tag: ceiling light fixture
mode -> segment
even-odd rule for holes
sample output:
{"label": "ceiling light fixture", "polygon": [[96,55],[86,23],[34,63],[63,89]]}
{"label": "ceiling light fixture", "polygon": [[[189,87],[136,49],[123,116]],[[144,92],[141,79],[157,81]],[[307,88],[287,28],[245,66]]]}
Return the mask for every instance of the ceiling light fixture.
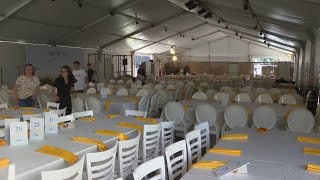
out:
{"label": "ceiling light fixture", "polygon": [[268,43],[268,47],[270,47],[270,43]]}
{"label": "ceiling light fixture", "polygon": [[212,18],[212,13],[208,13],[204,15],[204,17],[205,19],[210,18]]}
{"label": "ceiling light fixture", "polygon": [[257,30],[258,29],[258,25],[257,25],[253,28]]}
{"label": "ceiling light fixture", "polygon": [[237,35],[235,36],[238,36],[238,32],[234,33]]}
{"label": "ceiling light fixture", "polygon": [[163,32],[167,32],[168,31],[167,27],[164,27],[164,28]]}
{"label": "ceiling light fixture", "polygon": [[264,42],[266,45],[266,40]]}
{"label": "ceiling light fixture", "polygon": [[81,0],[78,1],[78,5],[81,9],[83,6],[83,5],[81,1]]}
{"label": "ceiling light fixture", "polygon": [[241,39],[244,37],[240,36],[240,40]]}
{"label": "ceiling light fixture", "polygon": [[224,28],[227,29],[228,29],[228,25]]}
{"label": "ceiling light fixture", "polygon": [[195,39],[193,36],[191,40],[194,41]]}
{"label": "ceiling light fixture", "polygon": [[245,11],[249,9],[249,6],[247,2],[246,2],[243,4],[243,8]]}
{"label": "ceiling light fixture", "polygon": [[263,35],[263,31],[260,31],[260,35]]}
{"label": "ceiling light fixture", "polygon": [[172,56],[172,60],[175,61],[179,60],[178,59],[177,56],[173,55],[175,56]]}
{"label": "ceiling light fixture", "polygon": [[197,7],[198,6],[198,2],[194,0],[189,0],[189,1],[185,3],[186,8],[187,7],[189,11]]}
{"label": "ceiling light fixture", "polygon": [[219,21],[218,19],[218,23],[221,23],[220,19]]}
{"label": "ceiling light fixture", "polygon": [[202,9],[198,11],[199,16],[200,15],[206,12],[206,9],[200,8]]}
{"label": "ceiling light fixture", "polygon": [[138,19],[137,21],[136,19],[136,25],[140,24],[139,23]]}

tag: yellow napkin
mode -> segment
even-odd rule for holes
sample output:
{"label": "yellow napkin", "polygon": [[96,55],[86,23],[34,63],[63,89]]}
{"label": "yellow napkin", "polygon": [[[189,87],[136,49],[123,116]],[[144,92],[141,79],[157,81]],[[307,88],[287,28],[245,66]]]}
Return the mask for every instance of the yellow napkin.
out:
{"label": "yellow napkin", "polygon": [[105,115],[104,117],[110,119],[115,118],[121,116],[118,114],[107,114],[109,115]]}
{"label": "yellow napkin", "polygon": [[96,121],[96,118],[94,117],[84,117],[80,118],[80,120],[85,121],[91,122]]}
{"label": "yellow napkin", "polygon": [[316,164],[312,164],[308,163],[306,168],[308,171],[319,172],[320,172],[320,165]]}
{"label": "yellow napkin", "polygon": [[31,111],[26,111],[22,113],[25,115],[34,115],[35,113]]}
{"label": "yellow napkin", "polygon": [[17,110],[21,108],[19,107],[11,107],[7,109],[11,110]]}
{"label": "yellow napkin", "polygon": [[320,149],[314,148],[304,147],[303,149],[303,153],[306,154],[316,155],[320,155]]}
{"label": "yellow napkin", "polygon": [[95,134],[103,135],[108,136],[118,136],[118,137],[120,141],[124,140],[128,140],[129,139],[127,135],[121,132],[116,131],[112,130],[109,130],[99,129],[95,131]]}
{"label": "yellow napkin", "polygon": [[109,100],[108,99],[105,103],[105,110],[108,111],[109,111],[111,105],[111,101]]}
{"label": "yellow napkin", "polygon": [[297,139],[297,141],[302,142],[313,143],[320,144],[320,138],[307,137],[303,136],[298,136]]}
{"label": "yellow napkin", "polygon": [[20,107],[21,110],[33,110],[35,108],[33,107]]}
{"label": "yellow napkin", "polygon": [[221,140],[236,140],[243,141],[248,140],[248,134],[225,134],[227,135],[222,136]]}
{"label": "yellow napkin", "polygon": [[193,164],[193,168],[209,169],[215,169],[222,166],[226,164],[226,162],[218,161],[200,161],[200,162]]}
{"label": "yellow napkin", "polygon": [[290,107],[304,107],[304,105],[300,104],[291,104],[286,106]]}
{"label": "yellow napkin", "polygon": [[242,150],[234,149],[217,148],[216,148],[211,149],[209,151],[210,153],[214,153],[226,155],[236,156],[240,156],[242,154]]}
{"label": "yellow napkin", "polygon": [[70,164],[73,164],[77,162],[78,156],[77,156],[73,153],[69,151],[63,149],[48,145],[45,145],[43,146],[37,150],[36,151],[41,153],[58,157],[62,158],[67,162]]}
{"label": "yellow napkin", "polygon": [[46,108],[45,108],[44,107],[43,112],[49,112],[51,110]]}
{"label": "yellow napkin", "polygon": [[154,118],[150,118],[140,117],[136,117],[137,122],[138,121],[145,122],[153,124],[158,124],[159,122]]}
{"label": "yellow napkin", "polygon": [[257,128],[257,132],[264,133],[266,133],[268,130],[269,129],[263,128]]}
{"label": "yellow napkin", "polygon": [[8,115],[0,115],[0,119],[2,120],[7,119],[11,119],[15,117]]}
{"label": "yellow napkin", "polygon": [[0,140],[0,147],[6,145],[7,144],[5,140]]}
{"label": "yellow napkin", "polygon": [[120,127],[129,128],[133,128],[139,130],[141,132],[143,132],[143,126],[142,126],[138,124],[131,123],[122,121],[123,122],[119,122],[118,125]]}
{"label": "yellow napkin", "polygon": [[4,168],[8,166],[9,164],[9,159],[7,158],[1,158],[0,161],[0,168]]}
{"label": "yellow napkin", "polygon": [[71,140],[76,142],[80,142],[88,144],[93,144],[97,145],[98,149],[101,151],[106,151],[107,149],[107,147],[102,141],[91,138],[83,137],[72,137]]}

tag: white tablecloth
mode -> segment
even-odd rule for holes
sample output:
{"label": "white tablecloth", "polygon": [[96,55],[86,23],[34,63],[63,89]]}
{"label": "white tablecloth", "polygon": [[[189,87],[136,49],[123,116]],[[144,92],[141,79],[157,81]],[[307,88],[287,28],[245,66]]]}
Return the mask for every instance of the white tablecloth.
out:
{"label": "white tablecloth", "polygon": [[[215,146],[220,148],[241,149],[243,154],[239,157],[233,156],[220,155],[212,153],[208,153],[201,159],[208,160],[231,161],[237,159],[241,159],[250,161],[248,168],[248,174],[240,174],[232,173],[220,179],[229,180],[269,180],[273,179],[282,180],[318,180],[320,176],[320,173],[317,173],[306,171],[305,168],[308,163],[320,164],[320,158],[315,155],[305,155],[302,151],[303,147],[309,147],[320,148],[320,144],[301,143],[296,141],[296,137],[299,135],[315,137],[320,138],[319,134],[292,133],[290,132],[275,130],[271,130],[265,134],[258,133],[255,129],[243,128],[245,129],[234,129],[229,133],[246,133],[250,136],[248,142],[226,141],[221,141]],[[210,170],[191,168],[181,180],[198,180],[217,179]]]}

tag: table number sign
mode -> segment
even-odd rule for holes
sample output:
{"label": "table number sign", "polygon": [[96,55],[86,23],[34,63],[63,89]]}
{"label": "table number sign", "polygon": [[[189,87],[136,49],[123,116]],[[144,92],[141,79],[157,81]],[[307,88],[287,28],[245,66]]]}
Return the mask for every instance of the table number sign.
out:
{"label": "table number sign", "polygon": [[243,174],[247,173],[247,165],[251,163],[249,161],[241,160],[235,160],[230,162],[225,165],[214,170],[213,169],[213,173],[217,176],[215,177],[221,177],[228,174],[232,172],[242,173]]}
{"label": "table number sign", "polygon": [[20,145],[24,145],[28,144],[28,123],[26,122],[11,122],[10,125],[10,145],[13,146]]}
{"label": "table number sign", "polygon": [[56,133],[54,134],[58,133],[58,114],[45,113],[45,133]]}
{"label": "table number sign", "polygon": [[44,118],[31,118],[30,121],[30,139],[43,140],[44,138]]}
{"label": "table number sign", "polygon": [[10,142],[10,123],[15,122],[20,122],[20,119],[5,119],[5,140],[9,142]]}
{"label": "table number sign", "polygon": [[108,90],[105,88],[101,88],[100,90],[100,94],[101,98],[107,98]]}

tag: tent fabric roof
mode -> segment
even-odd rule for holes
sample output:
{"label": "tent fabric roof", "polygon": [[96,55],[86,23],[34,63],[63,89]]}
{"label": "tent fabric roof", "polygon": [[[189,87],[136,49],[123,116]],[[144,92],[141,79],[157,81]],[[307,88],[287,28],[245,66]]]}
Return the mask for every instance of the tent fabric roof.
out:
{"label": "tent fabric roof", "polygon": [[[168,50],[171,46],[175,46],[177,50],[183,50],[190,49],[202,43],[213,41],[226,37],[235,37],[235,32],[242,36],[244,40],[264,44],[264,37],[254,28],[259,22],[268,43],[275,48],[293,52],[298,50],[308,40],[313,38],[314,31],[320,27],[320,2],[315,0],[232,0],[199,0],[204,7],[214,13],[213,18],[205,19],[197,14],[197,8],[189,12],[184,5],[187,0],[82,0],[83,8],[78,7],[78,0],[1,0],[0,5],[0,40],[67,46],[111,49],[125,51],[136,51],[142,53],[161,53]],[[243,10],[243,2],[249,2],[251,10]],[[229,29],[224,29],[227,24]],[[222,19],[222,23],[217,22]]]}

